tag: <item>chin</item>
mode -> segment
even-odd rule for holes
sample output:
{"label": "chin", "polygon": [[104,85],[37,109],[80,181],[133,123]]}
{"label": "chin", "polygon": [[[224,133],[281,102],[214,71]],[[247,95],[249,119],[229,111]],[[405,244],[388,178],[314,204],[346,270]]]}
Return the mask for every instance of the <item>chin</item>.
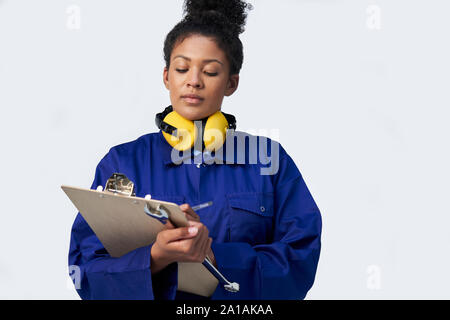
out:
{"label": "chin", "polygon": [[205,118],[215,113],[215,111],[211,112],[210,112],[206,110],[202,110],[201,106],[184,106],[180,108],[174,108],[174,110],[178,112],[181,116],[189,120],[193,121]]}

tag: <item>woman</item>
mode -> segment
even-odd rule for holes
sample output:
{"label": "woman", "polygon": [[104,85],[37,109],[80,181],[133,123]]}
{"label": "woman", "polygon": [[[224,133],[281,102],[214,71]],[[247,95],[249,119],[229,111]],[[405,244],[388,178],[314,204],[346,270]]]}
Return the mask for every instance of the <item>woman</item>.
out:
{"label": "woman", "polygon": [[[143,197],[149,193],[153,198],[178,203],[190,221],[190,228],[174,228],[170,223],[159,234],[154,244],[137,249],[119,258],[111,258],[81,215],[77,215],[73,225],[68,264],[80,266],[81,282],[78,292],[82,299],[193,299],[199,297],[177,291],[177,262],[202,262],[207,255],[225,277],[240,284],[240,290],[235,294],[218,285],[211,299],[303,299],[313,283],[320,253],[321,218],[320,213],[296,165],[283,148],[272,140],[233,131],[234,117],[221,112],[222,100],[237,90],[244,52],[238,35],[243,32],[248,4],[240,0],[215,1],[187,0],[185,4],[185,17],[167,36],[164,46],[166,66],[163,73],[164,83],[170,94],[171,106],[157,116],[157,123],[161,130],[141,137],[136,140],[113,147],[98,164],[91,189],[104,184],[114,172],[124,173],[136,186],[136,196]],[[262,150],[277,156],[275,169],[267,173],[268,161],[261,158]],[[213,205],[195,213],[189,204],[198,204],[213,200]],[[208,126],[220,133],[207,138]],[[223,135],[223,122],[229,130]],[[182,163],[179,158],[181,150],[184,156]],[[180,136],[181,132],[187,132],[187,137]]]}

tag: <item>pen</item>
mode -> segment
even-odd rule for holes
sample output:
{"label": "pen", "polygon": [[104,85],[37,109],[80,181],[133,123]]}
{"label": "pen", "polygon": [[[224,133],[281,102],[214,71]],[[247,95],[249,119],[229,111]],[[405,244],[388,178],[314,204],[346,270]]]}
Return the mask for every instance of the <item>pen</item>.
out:
{"label": "pen", "polygon": [[211,206],[214,203],[211,201],[197,205],[191,208],[195,211]]}

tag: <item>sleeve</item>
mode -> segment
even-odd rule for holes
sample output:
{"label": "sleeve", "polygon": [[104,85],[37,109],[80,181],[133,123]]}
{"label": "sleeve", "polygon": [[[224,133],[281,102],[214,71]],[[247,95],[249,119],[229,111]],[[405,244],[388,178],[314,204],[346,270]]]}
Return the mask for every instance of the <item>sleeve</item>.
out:
{"label": "sleeve", "polygon": [[229,293],[219,285],[213,296],[214,299],[282,299],[286,300],[303,299],[313,284],[320,254],[321,244],[320,238],[322,225],[321,214],[293,160],[285,153],[280,162],[280,168],[274,179],[274,192],[275,196],[274,205],[275,214],[274,221],[273,238],[271,243],[252,246],[247,243],[213,243],[212,247],[218,268],[231,281],[240,283],[240,293]]}
{"label": "sleeve", "polygon": [[[76,290],[82,299],[137,299],[141,300],[148,299],[174,299],[177,286],[177,263],[172,264],[152,277],[150,266],[151,256],[151,245],[136,249],[118,258],[114,258],[109,255],[97,237],[79,212],[72,227],[69,254],[69,270],[78,270],[70,275],[75,285]],[[107,180],[118,168],[116,157],[112,156],[110,151],[100,162],[97,166],[95,176],[91,189],[96,189],[98,185],[104,186]]]}

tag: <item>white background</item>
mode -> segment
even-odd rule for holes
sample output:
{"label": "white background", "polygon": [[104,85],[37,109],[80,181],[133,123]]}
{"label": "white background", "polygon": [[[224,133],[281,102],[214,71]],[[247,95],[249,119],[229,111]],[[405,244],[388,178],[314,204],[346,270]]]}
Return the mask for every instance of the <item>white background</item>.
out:
{"label": "white background", "polygon": [[[450,281],[449,232],[449,115],[449,57],[450,3],[445,0],[283,0],[279,1],[253,0],[254,10],[250,12],[245,33],[241,36],[245,57],[239,89],[233,96],[224,100],[223,111],[237,115],[239,130],[279,130],[279,140],[297,164],[323,215],[322,251],[315,282],[306,299],[447,299]],[[155,131],[154,116],[171,102],[162,81],[163,63],[162,50],[165,36],[182,17],[182,1],[94,0],[0,0],[0,74],[1,146],[0,299],[79,299],[73,287],[67,285],[68,275],[67,258],[71,227],[77,212],[60,188],[61,184],[90,187],[98,161],[113,146]]]}

